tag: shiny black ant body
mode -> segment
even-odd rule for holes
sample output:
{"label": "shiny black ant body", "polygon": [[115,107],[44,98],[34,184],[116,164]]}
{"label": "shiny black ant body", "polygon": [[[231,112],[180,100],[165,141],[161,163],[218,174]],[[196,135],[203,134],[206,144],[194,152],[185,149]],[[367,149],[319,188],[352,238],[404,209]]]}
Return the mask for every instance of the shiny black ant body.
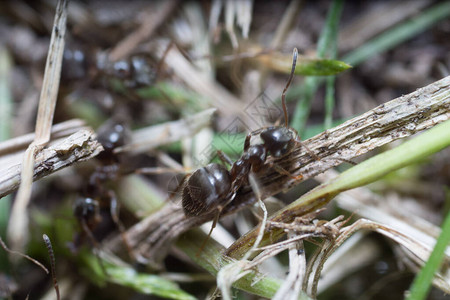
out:
{"label": "shiny black ant body", "polygon": [[150,58],[148,54],[140,53],[133,54],[126,58],[116,61],[110,61],[109,57],[109,53],[100,51],[89,55],[89,52],[84,51],[80,48],[68,47],[64,50],[63,61],[62,78],[69,81],[74,80],[81,80],[87,77],[94,81],[100,79],[107,88],[110,84],[105,82],[110,79],[114,79],[124,84],[124,86],[131,89],[152,86],[155,84],[158,73],[158,67]]}
{"label": "shiny black ant body", "polygon": [[108,77],[117,79],[124,83],[127,88],[137,88],[151,86],[155,84],[158,71],[155,65],[150,62],[149,58],[144,55],[136,54],[124,59],[114,62],[109,61],[108,54],[106,53],[98,53],[97,55],[96,66],[97,70]]}
{"label": "shiny black ant body", "polygon": [[125,229],[119,218],[119,203],[114,191],[106,186],[106,182],[116,180],[119,175],[119,163],[117,155],[113,153],[114,149],[125,144],[126,134],[126,130],[124,126],[120,124],[113,124],[108,126],[98,132],[98,141],[102,144],[104,151],[99,154],[97,158],[101,164],[90,176],[82,197],[77,198],[73,208],[75,216],[82,230],[71,247],[74,251],[80,243],[87,237],[96,248],[100,248],[92,232],[98,227],[102,220],[101,213],[101,209],[108,208],[112,220],[119,230],[129,253],[133,257],[131,249],[125,235]]}
{"label": "shiny black ant body", "polygon": [[[273,126],[259,129],[252,132],[247,135],[244,143],[244,154],[234,163],[221,152],[218,152],[219,157],[222,161],[231,165],[230,171],[222,165],[216,163],[212,163],[195,171],[188,179],[182,193],[182,206],[186,216],[199,216],[210,213],[217,210],[217,215],[212,227],[211,231],[215,226],[222,210],[228,205],[232,203],[239,189],[244,185],[248,183],[250,172],[257,173],[266,167],[272,167],[281,174],[290,176],[296,179],[301,179],[302,175],[294,176],[279,166],[266,161],[269,155],[276,158],[289,154],[298,144],[302,144],[296,131],[288,126],[288,118],[285,100],[285,94],[293,78],[298,54],[297,49],[294,48],[292,69],[288,82],[282,93],[282,102],[285,119],[285,126]],[[260,136],[262,143],[251,145],[251,138],[256,135]],[[306,148],[315,159],[319,159],[307,148]]]}

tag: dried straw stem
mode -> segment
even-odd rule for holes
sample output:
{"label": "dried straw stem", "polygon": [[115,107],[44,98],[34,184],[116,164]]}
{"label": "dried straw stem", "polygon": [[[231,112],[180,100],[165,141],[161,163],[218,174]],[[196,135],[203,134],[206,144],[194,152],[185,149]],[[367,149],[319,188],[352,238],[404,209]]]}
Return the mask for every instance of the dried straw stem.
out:
{"label": "dried straw stem", "polygon": [[[293,177],[280,174],[271,168],[264,169],[261,174],[257,174],[261,188],[261,194],[265,198],[286,190],[306,179],[311,178],[341,163],[342,159],[349,160],[398,139],[407,137],[447,120],[450,116],[450,76],[411,93],[395,99],[371,110],[366,113],[303,142],[309,148],[321,158],[317,162],[306,150],[299,145],[291,154],[272,161],[292,173]],[[185,217],[182,208],[172,203],[167,205],[155,214],[148,217],[128,230],[131,246],[138,248],[141,255],[156,264],[165,255],[162,249],[170,246],[170,241],[184,231],[215,218],[215,212],[210,214],[197,217]],[[239,192],[233,204],[225,208],[222,215],[233,213],[256,202],[251,186],[245,186]],[[286,222],[292,221],[296,216],[312,212],[323,204],[318,201],[297,214],[283,216]],[[294,175],[303,174],[302,180],[293,179]],[[119,243],[113,241],[111,246],[118,247]],[[238,243],[233,247],[239,247]]]}

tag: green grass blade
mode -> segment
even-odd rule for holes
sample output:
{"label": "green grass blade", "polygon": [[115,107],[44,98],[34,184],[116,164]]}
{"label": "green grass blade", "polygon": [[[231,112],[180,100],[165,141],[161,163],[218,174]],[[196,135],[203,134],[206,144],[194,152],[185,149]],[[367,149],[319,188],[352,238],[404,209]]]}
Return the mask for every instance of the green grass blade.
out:
{"label": "green grass blade", "polygon": [[[450,2],[446,1],[433,6],[415,18],[402,23],[376,37],[360,47],[344,56],[341,60],[346,62],[351,65],[355,66],[375,55],[389,50],[400,44],[418,33],[427,29],[437,22],[450,16]],[[318,77],[314,78],[306,78],[303,85],[296,87],[292,87],[290,92],[286,93],[288,101],[294,98],[300,98],[301,100],[297,105],[291,125],[301,133],[303,132],[310,110],[311,100],[315,93],[323,78]],[[319,40],[318,50],[319,56],[322,51],[326,51],[327,47],[321,47],[322,42]],[[324,40],[328,39],[327,35],[331,35],[331,33],[324,34],[324,31],[321,36]],[[323,44],[329,46],[330,44],[324,41]]]}
{"label": "green grass blade", "polygon": [[140,273],[131,268],[119,267],[113,267],[107,267],[108,275],[108,281],[129,287],[143,294],[150,295],[155,295],[164,298],[182,300],[194,300],[196,298],[180,289],[175,283],[156,275]]}
{"label": "green grass blade", "polygon": [[[5,48],[0,47],[0,141],[7,140],[11,136],[12,110],[13,100],[10,91],[8,79],[9,77],[8,73],[11,67],[11,63],[10,58]],[[10,194],[0,199],[0,236],[5,237],[9,216],[11,199]],[[8,260],[6,252],[0,250],[0,270],[7,270]]]}
{"label": "green grass blade", "polygon": [[319,57],[325,57],[327,56],[332,57],[334,52],[336,52],[337,47],[336,42],[337,41],[338,25],[343,7],[344,0],[334,0],[327,16],[326,22],[318,41],[318,49],[317,49]]}
{"label": "green grass blade", "polygon": [[342,60],[354,66],[355,66],[375,55],[386,51],[392,48],[419,33],[424,31],[430,27],[435,23],[450,16],[450,1],[446,1],[437,4],[422,13],[418,16],[399,25],[369,41],[362,46],[344,56]]}
{"label": "green grass blade", "polygon": [[[305,127],[306,121],[309,116],[313,97],[321,81],[321,77],[309,77],[305,79],[302,90],[304,92],[300,94],[301,100],[298,104],[294,112],[294,115],[291,126],[297,130],[302,135]],[[328,14],[325,26],[318,41],[318,57],[322,58],[331,53],[326,53],[335,46],[331,46],[337,42],[337,30],[340,17],[343,6],[343,0],[334,0]]]}
{"label": "green grass blade", "polygon": [[341,61],[332,59],[308,59],[298,64],[295,71],[295,74],[309,76],[324,76],[335,75],[348,69],[352,67],[351,66]]}
{"label": "green grass blade", "polygon": [[431,286],[432,281],[435,273],[438,269],[442,263],[444,257],[445,251],[450,242],[450,213],[448,213],[443,223],[442,227],[442,231],[430,256],[430,257],[423,268],[415,278],[411,287],[410,292],[406,299],[409,300],[420,300],[425,299]]}
{"label": "green grass blade", "polygon": [[335,76],[334,76],[327,78],[326,83],[325,108],[325,114],[324,125],[325,129],[328,129],[332,127],[333,119],[333,112],[335,104]]}
{"label": "green grass blade", "polygon": [[181,290],[179,286],[173,282],[160,276],[151,274],[139,273],[132,268],[123,266],[117,266],[103,260],[102,262],[107,274],[103,271],[98,259],[90,251],[82,251],[78,257],[78,261],[84,266],[83,273],[92,281],[99,285],[103,285],[107,282],[113,283],[131,288],[140,293],[147,295],[154,295],[164,298],[180,300],[192,300],[197,298]]}
{"label": "green grass blade", "polygon": [[335,197],[338,193],[373,182],[381,178],[390,172],[419,161],[426,157],[447,147],[450,146],[450,120],[441,124],[389,151],[382,153],[363,162],[342,173],[333,180],[316,188],[284,209],[288,209],[324,197],[328,199]]}
{"label": "green grass blade", "polygon": [[[333,59],[316,58],[312,58],[300,56],[297,61],[295,72],[296,75],[313,76],[328,76],[338,74],[352,67],[344,62]],[[290,74],[292,67],[292,58],[291,54],[275,54],[271,55],[259,56],[256,60],[273,70],[281,72],[286,74]]]}
{"label": "green grass blade", "polygon": [[[329,203],[335,196],[344,191],[368,184],[380,179],[388,173],[419,161],[428,156],[450,146],[450,120],[449,120],[434,127],[422,134],[389,151],[382,153],[363,162],[342,173],[334,179],[315,188],[278,212],[271,219],[271,221],[280,222],[291,222],[294,217],[311,212]],[[228,252],[233,258],[239,258],[248,250],[256,235],[256,231],[252,230],[238,241],[242,247],[233,250],[233,253]],[[266,245],[284,233],[276,229],[271,232],[266,234],[260,246]]]}

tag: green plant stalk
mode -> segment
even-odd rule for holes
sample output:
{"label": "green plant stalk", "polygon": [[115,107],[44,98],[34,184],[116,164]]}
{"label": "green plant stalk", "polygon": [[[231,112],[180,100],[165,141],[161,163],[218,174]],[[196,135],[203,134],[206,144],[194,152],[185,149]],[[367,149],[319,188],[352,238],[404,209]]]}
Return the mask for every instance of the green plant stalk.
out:
{"label": "green plant stalk", "polygon": [[[404,22],[381,34],[369,41],[360,47],[344,56],[341,60],[348,63],[354,67],[375,55],[389,50],[400,44],[418,33],[423,32],[437,22],[450,16],[450,2],[443,2],[435,5],[425,11],[415,18]],[[293,87],[287,94],[287,100],[300,97],[302,100],[297,105],[292,122],[291,126],[296,129],[301,133],[304,129],[306,120],[309,115],[311,99],[324,79],[323,77],[309,77],[305,79],[303,86]],[[321,39],[323,35],[325,40],[326,36],[322,32]],[[319,55],[321,49],[318,47]],[[319,46],[321,44],[319,39]]]}
{"label": "green plant stalk", "polygon": [[[12,113],[12,102],[13,102],[9,87],[8,74],[11,67],[11,61],[8,53],[6,49],[0,46],[0,141],[7,140],[11,136]],[[0,200],[0,236],[6,237],[7,226],[9,219],[9,215],[11,200],[11,196],[9,194]],[[7,270],[8,262],[8,257],[5,251],[0,251],[0,270]]]}
{"label": "green plant stalk", "polygon": [[[326,85],[325,108],[325,114],[324,125],[325,129],[331,128],[332,124],[332,117],[335,104],[335,96],[334,98],[335,90],[334,85],[336,76],[329,76],[326,80]],[[338,26],[331,26],[326,30],[330,32],[326,34],[330,36],[329,40],[333,42],[328,46],[328,54],[331,59],[336,59],[337,55],[337,44]],[[342,10],[342,4],[340,8]]]}
{"label": "green plant stalk", "polygon": [[[300,56],[297,60],[296,68],[293,74],[308,76],[328,76],[337,74],[351,68],[351,66],[341,61],[333,59],[311,58]],[[254,59],[260,65],[264,65],[273,70],[281,72],[286,74],[290,74],[292,66],[292,59],[291,55],[279,54],[280,55],[272,54],[274,55],[260,56]]]}
{"label": "green plant stalk", "polygon": [[430,289],[433,278],[435,273],[442,264],[445,252],[446,249],[450,242],[450,213],[448,213],[443,223],[442,227],[442,231],[430,256],[428,260],[425,265],[415,278],[413,282],[411,287],[410,292],[406,299],[409,300],[417,300],[426,299],[427,294]]}
{"label": "green plant stalk", "polygon": [[326,79],[326,85],[325,106],[325,110],[324,129],[328,129],[332,127],[333,117],[333,112],[335,104],[335,90],[334,86],[335,82],[335,76],[331,76]]}
{"label": "green plant stalk", "polygon": [[103,288],[107,282],[113,283],[128,287],[142,294],[149,295],[155,295],[164,298],[182,300],[192,300],[196,298],[180,289],[180,288],[176,283],[157,275],[143,273],[139,273],[133,268],[126,266],[117,266],[105,260],[102,260],[103,267],[101,266],[98,258],[88,250],[82,250],[77,257],[78,264],[82,266],[82,273],[92,282]]}
{"label": "green plant stalk", "polygon": [[[297,104],[291,126],[299,131],[298,132],[302,135],[305,127],[306,121],[310,113],[312,99],[318,88],[321,81],[321,77],[307,77],[304,82],[303,87],[303,93],[300,93],[301,101]],[[334,0],[327,16],[326,23],[319,39],[317,52],[319,58],[323,58],[332,46],[332,44],[336,44],[337,38],[337,29],[343,5],[343,0]]]}
{"label": "green plant stalk", "polygon": [[349,53],[342,58],[342,60],[354,66],[355,66],[377,54],[384,52],[396,46],[417,34],[424,31],[433,25],[433,24],[450,16],[450,2],[444,1],[433,6],[419,15],[420,16],[404,22],[388,31],[379,35],[355,50]]}
{"label": "green plant stalk", "polygon": [[323,57],[327,56],[331,57],[335,56],[336,51],[337,47],[336,43],[337,39],[338,25],[343,7],[344,0],[334,0],[327,16],[326,22],[318,41],[318,56]]}
{"label": "green plant stalk", "polygon": [[[200,245],[202,245],[207,238],[204,233],[197,229],[193,229],[181,235],[176,244],[176,245],[196,263],[205,269],[215,277],[220,269],[232,261],[232,260],[223,255],[224,247],[211,239],[208,240],[202,250],[200,250]],[[283,282],[279,279],[269,277],[251,270],[251,273],[245,276],[233,284],[234,287],[239,289],[262,297],[271,298],[273,297]],[[305,294],[301,294],[300,299],[311,299]]]}
{"label": "green plant stalk", "polygon": [[[342,173],[334,179],[317,187],[276,213],[271,217],[271,221],[288,223],[293,221],[295,217],[301,216],[317,209],[325,205],[341,192],[371,183],[381,178],[391,172],[418,161],[449,146],[450,146],[450,120],[438,125],[418,136],[389,151],[382,153],[363,162]],[[227,254],[231,257],[237,259],[241,258],[250,248],[256,237],[257,233],[257,229],[253,229],[237,241],[227,249]],[[266,233],[260,245],[263,246],[269,244],[274,240],[278,239],[285,233],[281,230],[275,229]]]}

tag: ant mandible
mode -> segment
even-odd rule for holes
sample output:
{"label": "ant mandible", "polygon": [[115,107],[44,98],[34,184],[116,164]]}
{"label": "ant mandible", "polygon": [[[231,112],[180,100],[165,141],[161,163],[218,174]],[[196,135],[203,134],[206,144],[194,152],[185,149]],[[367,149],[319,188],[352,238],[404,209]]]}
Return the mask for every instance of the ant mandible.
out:
{"label": "ant mandible", "polygon": [[[289,79],[282,93],[282,103],[285,120],[284,126],[274,126],[261,128],[247,134],[244,144],[244,153],[234,164],[223,152],[218,151],[219,158],[225,163],[231,165],[230,171],[222,164],[212,163],[195,171],[188,179],[182,191],[182,206],[187,217],[206,215],[217,210],[216,218],[214,219],[210,234],[215,226],[223,209],[228,205],[232,203],[239,189],[244,185],[248,183],[248,179],[251,172],[256,173],[260,172],[264,167],[273,167],[278,173],[289,176],[297,180],[303,179],[302,175],[293,176],[286,170],[277,165],[266,161],[268,156],[279,158],[288,154],[298,145],[304,146],[314,159],[319,159],[314,153],[301,143],[297,132],[292,128],[288,126],[288,115],[286,107],[285,94],[293,79],[298,53],[296,47],[293,52],[293,60],[292,67]],[[259,134],[263,143],[251,145],[251,138]]]}

